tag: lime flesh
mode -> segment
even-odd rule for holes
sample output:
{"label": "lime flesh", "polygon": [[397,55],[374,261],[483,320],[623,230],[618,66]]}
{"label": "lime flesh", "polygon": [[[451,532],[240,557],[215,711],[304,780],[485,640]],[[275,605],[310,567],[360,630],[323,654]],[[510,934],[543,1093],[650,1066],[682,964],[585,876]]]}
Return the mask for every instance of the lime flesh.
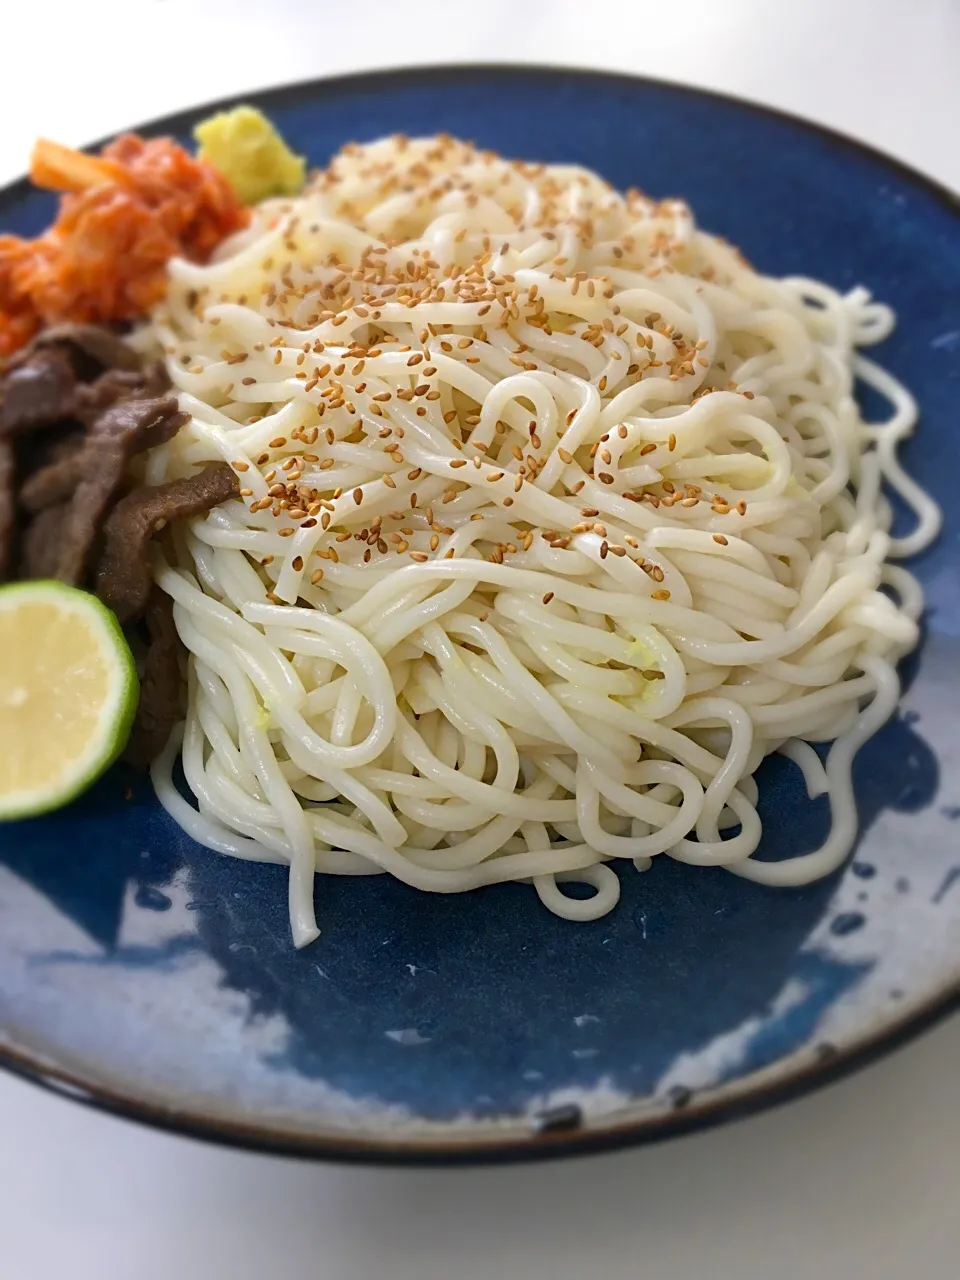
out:
{"label": "lime flesh", "polygon": [[17,583],[0,588],[0,820],[33,816],[61,807],[81,793],[115,760],[127,742],[137,705],[138,687],[134,660],[115,616],[92,595],[55,581]]}

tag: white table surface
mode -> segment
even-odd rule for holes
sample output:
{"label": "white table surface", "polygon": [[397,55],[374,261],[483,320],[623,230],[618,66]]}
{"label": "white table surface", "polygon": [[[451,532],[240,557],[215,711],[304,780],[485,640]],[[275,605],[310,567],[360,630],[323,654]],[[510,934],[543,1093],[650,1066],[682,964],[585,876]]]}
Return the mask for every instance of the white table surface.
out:
{"label": "white table surface", "polygon": [[[960,1058],[960,1020],[955,1018],[879,1065],[800,1102],[734,1126],[653,1148],[553,1165],[461,1171],[388,1171],[313,1165],[222,1150],[159,1134],[82,1109],[11,1078],[0,1078],[0,1280],[313,1280],[405,1280],[636,1276],[646,1280],[700,1280],[710,1269],[719,1280],[955,1280],[960,1273],[960,1115],[954,1083]],[[960,0],[627,0],[591,4],[512,0],[331,4],[316,0],[48,0],[44,5],[18,0],[4,8],[0,81],[0,181],[23,170],[32,140],[41,133],[75,144],[196,101],[284,80],[379,65],[467,59],[590,64],[693,82],[776,104],[860,136],[960,189]]]}

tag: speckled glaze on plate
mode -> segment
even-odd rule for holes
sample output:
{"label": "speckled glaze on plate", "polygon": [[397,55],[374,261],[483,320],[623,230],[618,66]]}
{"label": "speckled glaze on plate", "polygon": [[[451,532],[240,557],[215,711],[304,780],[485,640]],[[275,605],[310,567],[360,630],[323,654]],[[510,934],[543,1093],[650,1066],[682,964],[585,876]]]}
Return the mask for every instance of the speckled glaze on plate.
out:
{"label": "speckled glaze on plate", "polygon": [[[954,1004],[960,991],[960,524],[954,496],[960,471],[960,228],[956,201],[922,177],[849,140],[764,109],[701,92],[630,78],[565,70],[456,67],[361,75],[248,95],[315,164],[349,139],[446,130],[524,158],[585,163],[619,186],[687,197],[704,227],[732,239],[766,273],[816,275],[841,288],[861,282],[897,309],[899,327],[877,356],[919,396],[921,432],[904,450],[910,469],[947,507],[944,536],[914,564],[928,596],[925,645],[907,664],[902,709],[858,756],[855,773],[861,832],[856,854],[838,875],[800,890],[775,890],[661,858],[643,877],[627,869],[617,910],[597,923],[574,925],[548,914],[528,888],[507,885],[449,897],[420,894],[386,877],[317,880],[318,943],[298,954],[289,943],[284,871],[222,858],[189,842],[158,807],[147,784],[117,769],[72,808],[42,820],[0,828],[0,1062],[74,1097],[175,1129],[254,1147],[346,1159],[475,1161],[597,1149],[662,1136],[741,1114],[823,1082],[905,1037]],[[760,773],[765,857],[812,847],[827,829],[826,803],[807,801],[792,766],[775,758]],[[51,199],[20,182],[0,195],[0,227],[32,234],[50,217]],[[150,125],[146,132],[185,135],[204,108]]]}

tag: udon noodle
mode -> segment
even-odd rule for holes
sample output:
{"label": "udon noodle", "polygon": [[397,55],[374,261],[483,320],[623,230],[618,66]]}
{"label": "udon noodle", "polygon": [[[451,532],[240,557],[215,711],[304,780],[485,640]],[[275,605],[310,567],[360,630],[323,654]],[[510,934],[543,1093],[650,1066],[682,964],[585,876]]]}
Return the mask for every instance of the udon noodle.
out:
{"label": "udon noodle", "polygon": [[[191,423],[147,462],[151,484],[224,458],[238,471],[243,495],[169,535],[155,566],[189,655],[187,719],[152,774],[161,802],[194,839],[225,854],[288,865],[292,935],[299,946],[314,938],[313,873],[388,873],[423,891],[458,892],[502,881],[529,881],[547,908],[574,921],[610,911],[620,892],[611,861],[628,859],[642,872],[658,854],[774,885],[801,885],[839,866],[857,830],[850,762],[898,702],[897,660],[917,643],[922,597],[914,578],[889,562],[925,546],[938,529],[937,508],[900,467],[895,450],[917,419],[909,393],[856,350],[889,334],[894,316],[860,287],[844,295],[814,280],[762,277],[728,244],[698,230],[685,204],[621,193],[580,167],[521,164],[442,136],[346,148],[297,200],[267,203],[209,267],[172,263],[168,297],[140,341],[160,347]],[[784,861],[761,860],[755,769],[777,750],[801,768],[809,795],[828,795],[832,826],[822,847]],[[864,423],[852,393],[856,377],[874,386],[892,405],[886,423]],[[885,482],[917,515],[912,532],[896,538]],[[178,750],[192,804],[172,782]],[[591,897],[564,893],[568,880],[591,886]],[[810,743],[831,743],[825,762]]]}

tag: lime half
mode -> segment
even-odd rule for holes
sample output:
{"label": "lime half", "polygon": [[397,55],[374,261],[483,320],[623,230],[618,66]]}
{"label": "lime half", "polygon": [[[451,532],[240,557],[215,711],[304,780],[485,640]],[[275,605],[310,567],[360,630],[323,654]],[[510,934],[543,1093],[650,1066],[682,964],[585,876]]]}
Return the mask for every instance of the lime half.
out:
{"label": "lime half", "polygon": [[0,820],[32,816],[58,808],[80,794],[116,759],[128,739],[137,704],[138,686],[133,658],[115,616],[94,596],[54,581],[16,583],[0,588]]}

